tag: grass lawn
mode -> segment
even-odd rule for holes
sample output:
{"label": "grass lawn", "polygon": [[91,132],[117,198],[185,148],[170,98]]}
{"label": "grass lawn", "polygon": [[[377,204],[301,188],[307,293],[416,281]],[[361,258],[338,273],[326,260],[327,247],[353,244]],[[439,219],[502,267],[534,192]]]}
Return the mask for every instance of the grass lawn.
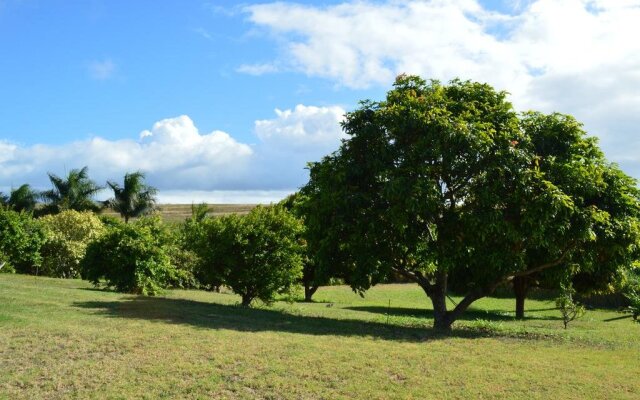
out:
{"label": "grass lawn", "polygon": [[432,332],[428,301],[422,291],[415,285],[385,285],[374,288],[362,299],[345,287],[321,287],[313,304],[277,302],[272,307],[238,308],[239,297],[231,294],[194,291],[169,291],[162,297],[145,298],[97,290],[85,282],[0,274],[0,398],[12,399],[101,398],[358,399],[540,398],[569,399],[600,398],[640,398],[640,324],[635,324],[625,315],[610,311],[592,310],[565,331],[552,301],[528,301],[527,321],[513,320],[514,300],[489,298],[477,302],[448,338]]}

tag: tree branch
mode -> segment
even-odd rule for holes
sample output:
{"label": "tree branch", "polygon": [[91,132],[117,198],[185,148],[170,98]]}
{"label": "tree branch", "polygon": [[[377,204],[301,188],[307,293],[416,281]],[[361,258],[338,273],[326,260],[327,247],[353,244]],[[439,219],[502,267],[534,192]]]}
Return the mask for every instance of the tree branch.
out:
{"label": "tree branch", "polygon": [[475,301],[481,298],[492,294],[500,285],[511,281],[517,277],[521,277],[526,276],[549,269],[562,263],[574,248],[576,242],[571,242],[559,257],[552,261],[540,265],[536,267],[532,268],[509,275],[503,277],[493,283],[486,286],[474,289],[463,298],[454,309],[449,312],[450,316],[456,319],[461,314]]}
{"label": "tree branch", "polygon": [[433,292],[433,286],[420,271],[409,271],[403,268],[393,267],[392,269],[397,273],[409,280],[413,281],[423,288],[428,297]]}

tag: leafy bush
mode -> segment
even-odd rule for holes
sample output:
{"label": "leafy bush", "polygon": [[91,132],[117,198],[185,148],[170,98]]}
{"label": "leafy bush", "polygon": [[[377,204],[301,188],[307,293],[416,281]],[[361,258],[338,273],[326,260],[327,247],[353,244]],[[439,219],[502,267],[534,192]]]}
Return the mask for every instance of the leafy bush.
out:
{"label": "leafy bush", "polygon": [[[185,257],[189,259],[188,265],[183,265],[183,269],[191,269],[193,277],[200,289],[211,290],[218,290],[223,283],[221,274],[208,262],[215,257],[210,246],[211,241],[204,226],[215,223],[207,216],[208,208],[207,204],[201,204],[196,206],[192,206],[192,216],[185,221],[181,226],[178,235],[178,240],[179,246]],[[216,229],[208,229],[212,234]]]}
{"label": "leafy bush", "polygon": [[95,214],[88,212],[80,212],[72,210],[67,210],[58,214],[45,216],[41,219],[46,236],[46,240],[42,247],[41,252],[43,258],[41,272],[47,276],[66,278],[80,278],[80,262],[84,257],[88,244],[102,235],[105,231],[104,225]]}
{"label": "leafy bush", "polygon": [[272,301],[277,293],[286,293],[300,277],[302,265],[301,246],[298,239],[303,228],[301,222],[281,207],[266,207],[258,206],[245,216],[232,215],[211,219],[203,219],[191,232],[201,236],[196,240],[198,253],[207,269],[206,282],[212,285],[223,283],[242,297],[242,305],[247,306],[256,298],[268,303]]}
{"label": "leafy bush", "polygon": [[11,264],[8,259],[4,254],[0,252],[0,273],[15,273],[15,270]]}
{"label": "leafy bush", "polygon": [[634,291],[630,291],[624,295],[629,301],[630,305],[628,306],[627,311],[632,314],[634,321],[640,322],[638,318],[640,315],[640,293]]}
{"label": "leafy bush", "polygon": [[103,278],[107,287],[112,287],[121,292],[149,295],[154,295],[167,285],[174,271],[165,245],[168,233],[158,217],[143,218],[131,224],[122,224],[109,227],[106,233],[90,243],[86,250],[85,256],[81,263],[83,277],[98,286]]}
{"label": "leafy bush", "polygon": [[169,254],[172,267],[167,283],[168,287],[184,289],[197,289],[202,288],[200,281],[197,277],[198,270],[200,263],[199,257],[193,252],[184,248],[178,243],[167,246],[167,253]]}
{"label": "leafy bush", "polygon": [[0,253],[2,253],[6,263],[5,268],[12,266],[17,272],[31,274],[37,274],[41,262],[40,249],[44,241],[44,233],[41,225],[39,221],[34,219],[30,213],[22,212],[18,212],[6,209],[0,207]]}
{"label": "leafy bush", "polygon": [[560,309],[565,330],[568,326],[570,322],[583,316],[585,312],[585,307],[573,300],[576,292],[571,283],[566,284],[561,284],[561,289],[560,296],[556,300],[556,306]]}

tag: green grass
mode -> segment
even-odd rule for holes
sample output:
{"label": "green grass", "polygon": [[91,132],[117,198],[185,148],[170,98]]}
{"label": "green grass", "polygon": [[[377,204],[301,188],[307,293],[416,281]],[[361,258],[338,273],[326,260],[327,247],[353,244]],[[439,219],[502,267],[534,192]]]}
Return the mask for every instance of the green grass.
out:
{"label": "green grass", "polygon": [[272,307],[260,306],[249,310],[236,306],[240,299],[233,294],[192,291],[170,291],[161,297],[145,298],[92,289],[86,282],[1,274],[0,279],[0,398],[14,399],[57,398],[183,398],[278,399],[545,398],[568,399],[597,398],[640,398],[640,326],[624,315],[612,311],[592,310],[565,331],[552,301],[528,301],[528,320],[513,320],[513,300],[488,298],[477,302],[449,337],[439,336],[429,328],[432,323],[425,294],[415,285],[383,285],[371,290],[363,300],[345,287],[321,287],[313,304],[277,302]]}

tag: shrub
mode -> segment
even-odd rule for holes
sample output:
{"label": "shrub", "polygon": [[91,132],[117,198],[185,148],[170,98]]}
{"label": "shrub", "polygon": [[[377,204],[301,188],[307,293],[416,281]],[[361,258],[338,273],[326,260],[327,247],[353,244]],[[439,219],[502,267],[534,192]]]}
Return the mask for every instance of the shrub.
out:
{"label": "shrub", "polygon": [[281,207],[264,207],[260,206],[253,209],[249,214],[244,216],[232,215],[201,221],[202,227],[198,251],[208,271],[208,283],[214,285],[222,282],[242,297],[242,305],[247,306],[256,298],[268,303],[272,301],[277,293],[286,293],[300,277],[302,265],[301,246],[298,239],[303,228],[301,222]]}
{"label": "shrub", "polygon": [[630,304],[627,308],[627,311],[632,314],[634,321],[640,322],[638,318],[640,315],[640,294],[635,291],[630,291],[624,295],[628,300]]}
{"label": "shrub", "polygon": [[131,224],[125,224],[115,225],[109,228],[106,233],[90,243],[86,250],[85,256],[81,263],[84,278],[98,286],[103,278],[107,287],[112,287],[121,292],[149,295],[155,295],[168,284],[174,270],[165,246],[167,238],[166,229],[157,217],[143,218]]}
{"label": "shrub", "polygon": [[556,300],[556,305],[561,311],[564,327],[566,330],[570,322],[583,316],[585,312],[585,308],[580,304],[573,300],[576,292],[571,283],[566,284],[561,284],[560,296]]}
{"label": "shrub", "polygon": [[11,264],[8,259],[4,254],[0,252],[0,273],[15,273],[15,270]]}
{"label": "shrub", "polygon": [[95,214],[88,212],[80,212],[72,210],[67,210],[58,214],[45,216],[41,220],[45,231],[46,239],[42,247],[41,252],[43,258],[41,272],[47,276],[66,278],[80,278],[80,262],[84,257],[87,246],[91,241],[95,240],[105,232],[105,226]]}
{"label": "shrub", "polygon": [[18,212],[6,209],[0,207],[0,251],[4,256],[5,267],[12,266],[17,272],[31,274],[37,274],[41,262],[40,249],[44,241],[44,233],[41,225],[39,221],[34,219],[30,213],[22,212]]}
{"label": "shrub", "polygon": [[185,258],[188,258],[189,262],[183,265],[184,270],[190,268],[199,288],[207,290],[218,290],[222,283],[222,276],[209,261],[214,258],[210,244],[212,239],[208,238],[208,233],[215,233],[217,229],[211,229],[205,230],[205,226],[217,223],[207,216],[208,208],[207,204],[201,204],[197,206],[192,206],[192,216],[185,221],[181,226],[178,235],[178,242]]}

